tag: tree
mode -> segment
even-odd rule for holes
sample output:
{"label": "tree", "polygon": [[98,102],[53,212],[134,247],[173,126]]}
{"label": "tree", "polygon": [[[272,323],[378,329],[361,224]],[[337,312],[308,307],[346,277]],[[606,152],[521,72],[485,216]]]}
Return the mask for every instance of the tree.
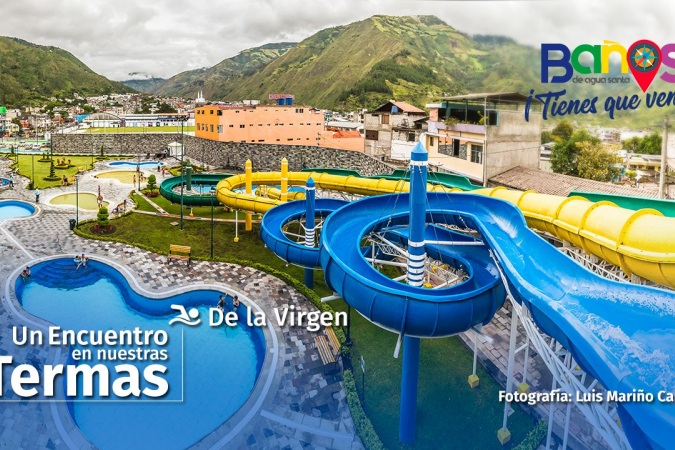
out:
{"label": "tree", "polygon": [[103,206],[101,206],[97,215],[97,225],[99,230],[103,229],[107,229],[109,225],[109,213],[107,207]]}
{"label": "tree", "polygon": [[579,176],[583,178],[599,181],[610,181],[621,174],[620,159],[614,152],[604,147],[598,142],[581,141],[576,146],[578,150],[577,167]]}
{"label": "tree", "polygon": [[555,141],[554,140],[552,133],[549,131],[542,131],[541,136],[541,144],[545,144],[551,142]]}
{"label": "tree", "polygon": [[145,186],[149,189],[150,189],[151,194],[153,194],[155,189],[157,189],[156,176],[153,174],[151,174],[148,178],[147,186]]}
{"label": "tree", "polygon": [[600,145],[600,139],[592,135],[583,128],[574,132],[568,140],[557,142],[554,146],[551,153],[551,167],[553,172],[575,176],[579,176],[578,169],[578,164],[579,144],[583,142],[588,142],[595,145]]}
{"label": "tree", "polygon": [[636,136],[634,136],[626,140],[622,141],[623,148],[629,152],[634,153],[638,153],[638,148],[641,141],[640,137]]}
{"label": "tree", "polygon": [[554,141],[561,142],[568,141],[574,133],[574,128],[567,120],[563,120],[559,123],[558,123],[550,133]]}
{"label": "tree", "polygon": [[643,154],[651,154],[656,155],[661,154],[662,138],[660,134],[656,132],[654,132],[642,138],[638,146],[638,153]]}
{"label": "tree", "polygon": [[631,179],[629,180],[633,180],[635,179],[637,175],[636,171],[632,170],[627,170],[625,174],[627,178]]}

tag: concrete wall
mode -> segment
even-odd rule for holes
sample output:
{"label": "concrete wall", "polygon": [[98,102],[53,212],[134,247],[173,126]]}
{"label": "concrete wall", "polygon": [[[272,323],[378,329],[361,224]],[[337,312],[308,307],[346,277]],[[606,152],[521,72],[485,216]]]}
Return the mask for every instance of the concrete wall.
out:
{"label": "concrete wall", "polygon": [[541,131],[541,115],[537,113],[531,113],[529,122],[524,122],[523,111],[500,110],[499,126],[487,126],[487,178],[489,179],[514,167],[519,166],[535,169],[539,168]]}
{"label": "concrete wall", "polygon": [[[393,172],[393,167],[377,159],[355,151],[312,146],[292,146],[269,144],[222,142],[208,140],[185,135],[185,156],[227,171],[243,171],[245,160],[251,159],[255,171],[280,171],[280,162],[283,157],[288,158],[290,171],[297,171],[303,168],[341,168],[357,170],[363,175],[372,175]],[[106,155],[117,155],[121,154],[151,156],[163,150],[170,142],[181,142],[181,134],[117,134],[113,135],[79,134],[77,135],[54,135],[53,140],[54,152],[62,154],[99,154],[102,144]]]}

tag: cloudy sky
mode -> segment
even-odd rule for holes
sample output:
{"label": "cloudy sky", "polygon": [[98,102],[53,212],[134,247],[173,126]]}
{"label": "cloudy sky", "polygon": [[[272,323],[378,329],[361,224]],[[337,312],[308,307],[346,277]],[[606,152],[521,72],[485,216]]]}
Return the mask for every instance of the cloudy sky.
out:
{"label": "cloudy sky", "polygon": [[459,30],[471,34],[499,34],[509,36],[522,43],[537,46],[543,42],[561,42],[570,46],[582,43],[601,43],[604,39],[615,40],[627,46],[639,39],[650,39],[661,45],[675,41],[670,22],[672,3],[667,0],[646,0],[642,2],[623,0],[437,1],[415,0],[190,0],[0,0],[0,35],[18,37],[37,44],[58,46],[71,52],[95,71],[113,80],[136,78],[131,73],[168,77],[185,70],[214,65],[244,49],[272,42],[301,40],[323,28],[357,21],[376,14],[399,15],[434,14]]}

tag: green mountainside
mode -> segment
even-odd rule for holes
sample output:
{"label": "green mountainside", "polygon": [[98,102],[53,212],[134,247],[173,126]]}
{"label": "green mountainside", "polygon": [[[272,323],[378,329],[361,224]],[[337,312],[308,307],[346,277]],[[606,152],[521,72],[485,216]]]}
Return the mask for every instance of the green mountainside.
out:
{"label": "green mountainside", "polygon": [[297,43],[287,42],[269,44],[245,50],[233,57],[224,60],[210,68],[204,68],[183,72],[170,78],[153,89],[153,94],[167,96],[178,96],[188,98],[195,98],[198,91],[202,91],[206,99],[218,101],[222,99],[229,91],[228,87],[249,76],[287,52],[294,47]]}
{"label": "green mountainside", "polygon": [[128,92],[132,90],[120,83],[111,81],[93,71],[70,53],[57,47],[36,45],[17,38],[0,37],[0,105],[16,107],[39,102],[49,97],[66,98],[71,97],[74,92],[84,96]]}
{"label": "green mountainside", "polygon": [[167,80],[163,78],[151,77],[153,78],[142,79],[138,79],[121,81],[121,83],[136,91],[146,93],[151,93],[161,84]]}
{"label": "green mountainside", "polygon": [[[371,108],[391,98],[410,101],[417,105],[436,100],[442,95],[472,92],[492,92],[514,90],[525,92],[538,85],[538,50],[518,44],[508,38],[489,36],[470,37],[433,16],[393,17],[389,16],[375,16],[368,19],[343,26],[325,29],[304,40],[281,56],[258,69],[225,78],[218,76],[214,68],[205,70],[212,76],[200,76],[206,98],[212,100],[266,99],[269,93],[293,93],[298,102],[324,108],[332,108],[365,106]],[[162,89],[154,92],[175,95],[183,92],[176,89]],[[181,74],[161,86],[166,87]]]}

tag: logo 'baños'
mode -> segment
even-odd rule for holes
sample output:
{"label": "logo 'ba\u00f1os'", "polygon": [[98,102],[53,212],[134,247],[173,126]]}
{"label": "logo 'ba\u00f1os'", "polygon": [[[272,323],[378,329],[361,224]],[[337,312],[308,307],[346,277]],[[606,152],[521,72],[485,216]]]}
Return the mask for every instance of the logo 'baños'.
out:
{"label": "logo 'ba\u00f1os'", "polygon": [[[566,45],[558,43],[549,43],[541,44],[541,83],[563,83],[571,80],[575,72],[586,75],[595,74],[608,74],[610,70],[610,55],[615,54],[619,55],[621,63],[621,73],[626,75],[630,71],[643,92],[647,90],[658,73],[661,64],[673,70],[673,72],[666,71],[659,77],[669,83],[675,83],[675,57],[670,56],[671,52],[675,52],[675,43],[667,44],[661,48],[653,42],[648,40],[638,40],[627,49],[623,45],[610,41],[606,41],[601,45],[582,44],[571,50]],[[549,74],[551,68],[561,68],[564,74]],[[581,57],[587,53],[591,58]]]}

